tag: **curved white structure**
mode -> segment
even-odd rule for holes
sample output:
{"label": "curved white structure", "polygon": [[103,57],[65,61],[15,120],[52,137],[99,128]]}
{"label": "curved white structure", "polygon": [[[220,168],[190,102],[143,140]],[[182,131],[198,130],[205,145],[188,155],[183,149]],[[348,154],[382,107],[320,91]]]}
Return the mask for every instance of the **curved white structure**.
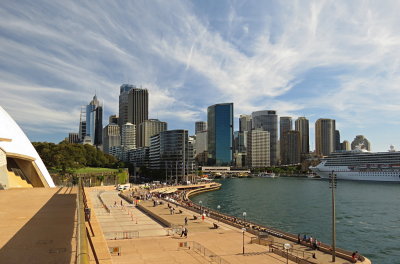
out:
{"label": "curved white structure", "polygon": [[21,179],[27,183],[28,187],[50,187],[55,187],[54,183],[43,162],[28,138],[19,126],[5,110],[0,105],[0,183],[4,188],[21,187],[27,187],[19,185],[14,181],[14,187],[11,179],[21,177],[17,180],[21,181]]}

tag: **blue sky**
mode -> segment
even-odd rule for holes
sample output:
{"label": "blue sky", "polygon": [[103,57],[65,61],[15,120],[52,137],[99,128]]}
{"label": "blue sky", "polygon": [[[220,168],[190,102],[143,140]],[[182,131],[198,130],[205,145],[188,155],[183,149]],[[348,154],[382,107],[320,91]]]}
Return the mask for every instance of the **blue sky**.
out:
{"label": "blue sky", "polygon": [[170,129],[185,128],[193,132],[195,120],[206,120],[207,106],[217,103],[234,102],[235,116],[265,109],[277,109],[279,116],[306,116],[310,121],[311,149],[314,149],[314,122],[319,118],[334,118],[344,140],[352,141],[356,135],[363,134],[372,142],[372,151],[386,151],[391,143],[399,148],[400,108],[400,30],[399,1],[201,1],[11,1],[3,0],[0,4],[0,103],[19,124],[32,141],[61,141],[67,134],[78,130],[80,106],[89,103],[95,92],[104,103],[105,117],[118,112],[118,100],[119,86],[123,83],[135,84],[150,89],[150,117],[167,121]]}

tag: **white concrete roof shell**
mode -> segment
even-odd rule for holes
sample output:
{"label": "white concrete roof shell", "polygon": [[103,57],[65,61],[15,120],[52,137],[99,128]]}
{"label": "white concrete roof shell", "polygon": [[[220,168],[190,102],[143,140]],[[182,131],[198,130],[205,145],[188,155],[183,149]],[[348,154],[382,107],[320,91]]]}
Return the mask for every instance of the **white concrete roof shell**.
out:
{"label": "white concrete roof shell", "polygon": [[11,139],[11,142],[5,141],[0,141],[0,147],[7,153],[13,153],[27,156],[31,157],[35,159],[35,163],[38,168],[41,172],[50,187],[55,187],[54,183],[43,162],[28,138],[22,130],[9,114],[0,106],[0,138]]}

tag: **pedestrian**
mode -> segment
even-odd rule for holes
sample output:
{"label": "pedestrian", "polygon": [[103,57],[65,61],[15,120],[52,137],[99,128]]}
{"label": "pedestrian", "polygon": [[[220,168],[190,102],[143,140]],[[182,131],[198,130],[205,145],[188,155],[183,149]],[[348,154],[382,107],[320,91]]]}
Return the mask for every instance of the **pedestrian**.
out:
{"label": "pedestrian", "polygon": [[115,208],[117,204],[117,203],[115,200],[114,205]]}
{"label": "pedestrian", "polygon": [[299,245],[300,243],[300,232],[297,237],[298,243]]}
{"label": "pedestrian", "polygon": [[186,239],[188,234],[188,229],[185,227],[184,226],[185,231],[184,229],[184,235]]}
{"label": "pedestrian", "polygon": [[316,254],[314,252],[312,255],[312,258],[316,259]]}
{"label": "pedestrian", "polygon": [[188,218],[186,216],[184,220],[186,226],[188,222]]}
{"label": "pedestrian", "polygon": [[175,214],[175,208],[172,207],[172,214]]}
{"label": "pedestrian", "polygon": [[203,222],[205,218],[205,214],[203,212],[202,216],[202,220]]}
{"label": "pedestrian", "polygon": [[122,207],[123,205],[123,201],[121,199],[120,203]]}
{"label": "pedestrian", "polygon": [[182,237],[185,233],[185,227],[183,227],[181,233],[180,237]]}

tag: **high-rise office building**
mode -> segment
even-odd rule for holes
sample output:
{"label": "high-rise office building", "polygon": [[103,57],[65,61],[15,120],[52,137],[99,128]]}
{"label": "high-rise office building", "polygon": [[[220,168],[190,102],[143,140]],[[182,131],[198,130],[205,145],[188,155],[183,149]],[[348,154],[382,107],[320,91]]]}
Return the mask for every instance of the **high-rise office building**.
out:
{"label": "high-rise office building", "polygon": [[79,141],[82,142],[83,142],[86,135],[86,108],[87,107],[83,106],[81,108],[80,118],[79,127]]}
{"label": "high-rise office building", "polygon": [[357,148],[365,149],[366,150],[371,151],[371,145],[369,141],[362,135],[357,135],[353,141],[352,141],[351,145],[351,149],[353,150]]}
{"label": "high-rise office building", "polygon": [[208,132],[206,131],[202,131],[204,132],[198,132],[196,135],[195,147],[196,151],[196,155],[199,154],[200,154],[208,150],[208,146],[207,139]]}
{"label": "high-rise office building", "polygon": [[309,120],[304,117],[299,117],[295,122],[295,130],[298,131],[299,131],[300,135],[301,154],[308,154],[309,152]]}
{"label": "high-rise office building", "polygon": [[278,159],[278,121],[277,114],[275,110],[265,110],[261,111],[257,111],[252,113],[252,128],[260,130],[267,131],[270,133],[270,156],[271,154],[270,161],[271,165],[277,165]]}
{"label": "high-rise office building", "polygon": [[285,142],[286,137],[284,136],[286,132],[291,131],[292,129],[292,118],[287,116],[282,116],[284,117],[280,117],[280,136],[279,140],[280,146],[280,155],[281,163],[283,164],[287,164],[283,162],[284,160],[285,155],[287,155],[287,153],[285,153],[289,150],[285,147],[289,145]]}
{"label": "high-rise office building", "polygon": [[163,131],[167,130],[167,123],[161,121],[157,119],[148,119],[150,120],[146,120],[139,124],[138,129],[138,136],[137,147],[149,147],[150,145],[150,137]]}
{"label": "high-rise office building", "polygon": [[196,133],[207,131],[207,122],[203,121],[199,121],[195,122],[195,134],[198,134]]}
{"label": "high-rise office building", "polygon": [[208,112],[208,145],[209,165],[214,165],[218,166],[225,165],[231,165],[233,158],[233,103],[224,103],[222,104],[216,104],[208,107],[207,114]]}
{"label": "high-rise office building", "polygon": [[91,138],[91,144],[98,146],[102,145],[102,133],[103,127],[102,123],[103,115],[103,111],[102,106],[97,98],[96,94],[92,100],[86,107],[86,136]]}
{"label": "high-rise office building", "polygon": [[77,133],[69,133],[68,138],[68,142],[71,143],[79,143],[80,141],[79,134]]}
{"label": "high-rise office building", "polygon": [[119,125],[121,126],[128,122],[133,124],[137,126],[144,121],[148,119],[148,90],[146,89],[139,88],[133,85],[128,84],[124,84],[120,86],[119,105]]}
{"label": "high-rise office building", "polygon": [[117,124],[119,123],[119,119],[117,115],[112,115],[110,116],[109,117],[109,124]]}
{"label": "high-rise office building", "polygon": [[241,114],[239,118],[239,132],[249,131],[252,130],[252,122],[251,115],[247,115]]}
{"label": "high-rise office building", "polygon": [[343,151],[347,151],[351,150],[350,142],[346,140],[344,140],[341,144],[341,150]]}
{"label": "high-rise office building", "polygon": [[270,138],[270,134],[268,131],[258,130],[252,130],[247,132],[247,145],[246,166],[251,168],[270,167],[270,144],[269,140]]}
{"label": "high-rise office building", "polygon": [[339,130],[335,130],[335,150],[341,150],[341,145],[340,136],[340,132]]}
{"label": "high-rise office building", "polygon": [[110,148],[121,145],[121,138],[120,127],[115,123],[109,123],[103,130],[103,151],[106,153],[110,154]]}
{"label": "high-rise office building", "polygon": [[286,150],[282,160],[282,163],[287,165],[300,163],[301,151],[301,147],[300,132],[298,131],[291,130],[286,132],[285,132],[283,136],[283,141],[284,143],[283,148]]}
{"label": "high-rise office building", "polygon": [[128,122],[128,99],[129,91],[132,89],[136,88],[136,86],[128,84],[124,84],[120,86],[119,105],[119,116],[118,123],[121,128],[122,128],[122,125]]}
{"label": "high-rise office building", "polygon": [[133,124],[128,122],[123,125],[122,126],[121,137],[121,141],[122,153],[123,161],[129,161],[129,155],[128,157],[129,150],[137,148],[136,147],[136,126]]}
{"label": "high-rise office building", "polygon": [[335,127],[335,120],[331,119],[321,119],[323,118],[316,120],[315,127],[315,136],[316,154],[318,155],[327,156],[331,154],[331,153],[335,151]]}

